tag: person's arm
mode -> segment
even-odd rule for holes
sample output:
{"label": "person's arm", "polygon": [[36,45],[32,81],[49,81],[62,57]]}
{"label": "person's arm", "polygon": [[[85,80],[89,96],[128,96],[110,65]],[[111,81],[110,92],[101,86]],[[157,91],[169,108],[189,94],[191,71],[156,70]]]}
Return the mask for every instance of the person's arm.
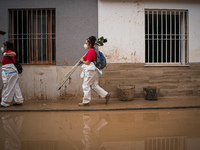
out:
{"label": "person's arm", "polygon": [[84,57],[82,57],[81,60],[84,64],[89,65],[90,65],[91,62],[88,60],[86,60],[85,62]]}
{"label": "person's arm", "polygon": [[14,52],[7,53],[5,52],[4,51],[3,56],[10,56],[8,57],[16,56],[16,53]]}

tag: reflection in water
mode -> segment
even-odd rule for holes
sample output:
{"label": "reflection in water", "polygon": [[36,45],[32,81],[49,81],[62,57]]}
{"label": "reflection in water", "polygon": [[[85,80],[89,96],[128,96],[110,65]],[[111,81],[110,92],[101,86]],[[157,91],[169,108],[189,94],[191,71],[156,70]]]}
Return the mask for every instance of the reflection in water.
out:
{"label": "reflection in water", "polygon": [[171,150],[185,150],[187,146],[186,145],[186,137],[169,137],[161,138],[157,137],[159,138],[150,138],[145,140],[145,150],[166,150],[164,149]]}
{"label": "reflection in water", "polygon": [[34,150],[102,150],[180,150],[199,150],[200,144],[200,109],[181,109],[177,110],[149,110],[127,111],[109,111],[65,112],[1,112],[0,115],[2,121],[0,123],[0,149],[3,150],[11,149],[18,150],[16,149],[25,150],[29,149]]}
{"label": "reflection in water", "polygon": [[5,150],[20,150],[21,144],[20,133],[23,121],[23,117],[19,115],[5,115],[1,117],[3,125],[4,130],[6,134],[4,138],[5,138],[4,146]]}
{"label": "reflection in water", "polygon": [[[84,138],[82,140],[83,146],[83,150],[101,150],[105,149],[105,148],[101,142],[100,143],[99,136],[99,132],[101,128],[105,126],[109,122],[105,119],[107,118],[98,118],[98,120],[96,120],[96,116],[94,119],[94,117],[90,117],[90,115],[88,115],[84,114],[83,117],[83,124],[84,122],[83,131],[83,136]],[[93,119],[95,120],[93,123]]]}

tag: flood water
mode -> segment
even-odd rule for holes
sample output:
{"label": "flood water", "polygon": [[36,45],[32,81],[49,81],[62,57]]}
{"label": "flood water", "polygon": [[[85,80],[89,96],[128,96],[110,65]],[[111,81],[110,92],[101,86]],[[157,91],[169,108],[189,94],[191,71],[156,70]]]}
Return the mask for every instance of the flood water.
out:
{"label": "flood water", "polygon": [[9,149],[16,150],[81,150],[200,150],[200,109],[171,109],[169,110],[139,110],[117,111],[79,111],[57,112],[1,112],[0,115],[1,120],[0,123],[0,150],[5,150]]}

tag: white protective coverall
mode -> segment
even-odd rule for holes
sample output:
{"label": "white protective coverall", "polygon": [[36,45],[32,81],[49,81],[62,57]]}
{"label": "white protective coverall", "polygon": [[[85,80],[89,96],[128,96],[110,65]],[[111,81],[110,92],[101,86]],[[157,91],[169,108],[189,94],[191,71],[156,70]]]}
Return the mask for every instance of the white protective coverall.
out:
{"label": "white protective coverall", "polygon": [[12,64],[7,64],[2,66],[2,77],[3,85],[2,94],[2,98],[1,105],[5,107],[6,107],[10,106],[10,102],[11,103],[13,99],[15,103],[19,104],[23,103],[23,99],[20,88],[18,82],[19,77],[18,74],[16,67]]}
{"label": "white protective coverall", "polygon": [[97,93],[101,98],[105,98],[108,93],[109,92],[107,92],[102,88],[98,85],[98,78],[100,74],[101,76],[102,72],[103,71],[101,71],[95,66],[93,62],[92,62],[88,65],[84,64],[82,65],[83,71],[81,75],[82,79],[83,77],[83,82],[82,86],[84,94],[84,95],[82,103],[89,103],[91,100],[91,89]]}

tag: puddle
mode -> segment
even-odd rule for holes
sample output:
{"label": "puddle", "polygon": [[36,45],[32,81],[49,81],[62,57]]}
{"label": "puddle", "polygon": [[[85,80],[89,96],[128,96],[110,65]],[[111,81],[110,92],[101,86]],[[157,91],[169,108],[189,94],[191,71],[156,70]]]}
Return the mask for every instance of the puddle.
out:
{"label": "puddle", "polygon": [[178,109],[174,110],[145,110],[123,111],[82,111],[76,112],[75,111],[67,112],[0,112],[0,149],[3,150],[11,149],[18,150],[199,150],[200,144],[200,109]]}

